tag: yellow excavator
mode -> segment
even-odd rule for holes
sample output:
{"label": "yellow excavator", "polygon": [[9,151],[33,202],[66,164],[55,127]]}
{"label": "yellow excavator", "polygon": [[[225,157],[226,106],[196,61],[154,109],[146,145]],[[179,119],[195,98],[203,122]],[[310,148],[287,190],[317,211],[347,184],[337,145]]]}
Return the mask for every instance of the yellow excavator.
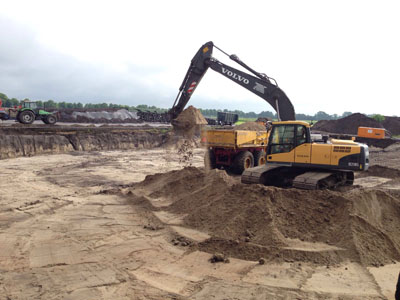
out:
{"label": "yellow excavator", "polygon": [[[234,147],[234,149],[214,146],[209,148],[206,154],[212,165],[229,165],[234,156],[240,158],[240,168],[242,172],[241,182],[245,183],[252,183],[287,187],[292,186],[297,188],[308,189],[333,188],[342,185],[352,185],[354,180],[354,171],[363,171],[368,169],[369,161],[369,155],[368,146],[349,140],[328,140],[328,138],[313,139],[310,130],[310,126],[307,122],[295,121],[295,111],[291,102],[284,92],[278,86],[274,79],[249,67],[235,55],[229,55],[224,51],[217,47],[211,41],[201,47],[193,58],[169,114],[172,119],[176,118],[183,110],[201,80],[209,68],[226,77],[262,98],[274,108],[277,113],[279,122],[273,122],[269,131],[268,144],[264,153],[265,144],[260,147]],[[219,50],[248,71],[254,75],[244,72],[222,63],[213,57],[212,53],[214,48]],[[254,156],[267,164],[254,167]],[[265,154],[265,159],[259,158],[259,152]],[[235,140],[231,144],[237,145],[239,141]],[[223,142],[213,141],[216,145]]]}
{"label": "yellow excavator", "polygon": [[273,122],[269,137],[266,156],[266,164],[244,170],[241,177],[242,183],[250,183],[269,185],[284,187],[292,187],[304,189],[316,189],[333,188],[344,185],[352,185],[354,180],[354,171],[364,171],[368,169],[369,165],[369,154],[368,145],[357,143],[351,140],[340,140],[324,138],[317,140],[311,140],[310,126],[307,122],[299,121],[283,121],[281,122]]}

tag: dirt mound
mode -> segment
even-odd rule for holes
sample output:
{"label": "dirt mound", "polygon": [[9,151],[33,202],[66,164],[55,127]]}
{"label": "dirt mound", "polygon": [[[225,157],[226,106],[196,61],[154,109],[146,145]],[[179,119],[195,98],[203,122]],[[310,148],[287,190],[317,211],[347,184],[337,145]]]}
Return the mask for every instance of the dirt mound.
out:
{"label": "dirt mound", "polygon": [[265,122],[263,123],[272,122],[273,120],[273,119],[268,117],[260,117],[255,121],[258,122]]}
{"label": "dirt mound", "polygon": [[334,264],[347,260],[356,261],[366,265],[379,265],[400,259],[400,237],[397,232],[400,227],[400,199],[393,195],[383,191],[355,189],[345,193],[330,191],[309,191],[240,184],[238,178],[229,177],[225,172],[217,170],[206,173],[196,168],[185,169],[146,177],[144,181],[132,187],[147,191],[148,199],[166,199],[171,204],[164,209],[176,214],[185,215],[184,222],[186,226],[208,233],[212,237],[191,247],[212,253],[218,252],[243,259],[257,260],[262,257],[268,260],[287,261],[307,261],[319,264]]}
{"label": "dirt mound", "polygon": [[260,131],[264,131],[267,129],[262,124],[255,122],[247,122],[243,123],[234,127],[235,130],[249,130]]}
{"label": "dirt mound", "polygon": [[182,128],[189,128],[194,126],[195,125],[204,125],[208,124],[207,121],[198,109],[192,106],[190,106],[187,108],[175,119],[172,122],[173,125],[178,126]]}
{"label": "dirt mound", "polygon": [[382,123],[383,126],[394,135],[400,135],[400,117],[392,117],[386,116],[384,121]]}
{"label": "dirt mound", "polygon": [[392,179],[400,179],[400,170],[387,167],[379,165],[374,165],[369,167],[369,169],[365,172],[360,172],[357,177],[362,177],[375,176]]}
{"label": "dirt mound", "polygon": [[362,126],[365,127],[379,128],[383,128],[383,125],[377,121],[364,115],[359,113],[356,113],[346,117],[336,120],[322,120],[316,123],[312,128],[313,131],[319,131],[335,133],[348,134],[357,134],[358,127]]}
{"label": "dirt mound", "polygon": [[198,109],[192,106],[187,107],[177,118],[171,121],[171,123],[173,126],[174,130],[177,135],[182,135],[186,137],[191,137],[195,135],[199,135],[201,131],[202,126],[209,124],[207,121]]}

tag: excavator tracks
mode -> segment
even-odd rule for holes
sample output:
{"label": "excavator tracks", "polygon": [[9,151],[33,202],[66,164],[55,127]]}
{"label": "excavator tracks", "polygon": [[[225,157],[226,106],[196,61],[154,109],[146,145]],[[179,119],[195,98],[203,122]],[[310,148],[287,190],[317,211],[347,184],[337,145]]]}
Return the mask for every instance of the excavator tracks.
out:
{"label": "excavator tracks", "polygon": [[290,167],[286,166],[272,165],[265,165],[247,169],[243,173],[241,179],[241,183],[252,184],[263,184],[269,186],[288,187],[292,187],[300,189],[314,190],[321,189],[333,189],[341,186],[352,185],[354,180],[354,174],[352,171],[342,170],[336,170],[328,172],[313,169]]}
{"label": "excavator tracks", "polygon": [[354,173],[350,171],[345,171],[337,170],[339,171],[328,172],[324,172],[316,171],[306,172],[294,178],[292,186],[296,188],[303,189],[313,190],[320,189],[333,189],[340,186],[352,185],[354,180]]}
{"label": "excavator tracks", "polygon": [[251,184],[265,184],[262,180],[264,174],[271,173],[272,169],[273,170],[277,171],[280,166],[272,165],[263,165],[259,166],[247,169],[242,173],[241,180],[242,183]]}

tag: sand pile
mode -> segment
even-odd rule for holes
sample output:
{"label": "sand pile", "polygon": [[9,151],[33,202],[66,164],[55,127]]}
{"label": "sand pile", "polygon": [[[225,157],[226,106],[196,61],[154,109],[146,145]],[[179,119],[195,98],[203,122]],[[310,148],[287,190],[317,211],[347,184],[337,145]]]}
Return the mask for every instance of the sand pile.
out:
{"label": "sand pile", "polygon": [[235,130],[248,130],[261,131],[265,131],[266,129],[266,127],[259,123],[255,122],[246,122],[244,123],[243,123],[234,127]]}
{"label": "sand pile", "polygon": [[192,106],[187,107],[177,118],[171,121],[171,123],[173,126],[174,130],[177,134],[186,136],[186,137],[200,134],[202,126],[209,124],[207,121],[198,109]]}
{"label": "sand pile", "polygon": [[364,115],[359,113],[356,113],[346,117],[336,120],[322,120],[316,123],[312,128],[313,131],[320,131],[333,133],[350,134],[357,134],[358,127],[363,126],[361,127],[383,128],[383,125],[377,121]]}
{"label": "sand pile", "polygon": [[172,120],[172,124],[179,127],[184,128],[189,128],[194,126],[195,125],[206,125],[207,123],[206,119],[204,117],[198,109],[192,106],[190,106],[184,110],[176,119]]}
{"label": "sand pile", "polygon": [[149,176],[142,182],[133,186],[132,189],[146,190],[149,199],[162,199],[172,203],[163,209],[173,213],[185,215],[184,222],[186,226],[208,233],[212,237],[191,247],[212,253],[217,252],[244,259],[257,260],[262,257],[274,261],[305,261],[321,264],[333,264],[348,260],[376,266],[400,259],[400,236],[398,232],[400,225],[400,197],[394,193],[376,190],[367,190],[356,188],[345,193],[334,191],[308,191],[293,189],[283,189],[258,185],[246,185],[239,183],[239,179],[230,177],[224,171],[214,170],[206,174],[200,169],[192,167],[177,171]]}

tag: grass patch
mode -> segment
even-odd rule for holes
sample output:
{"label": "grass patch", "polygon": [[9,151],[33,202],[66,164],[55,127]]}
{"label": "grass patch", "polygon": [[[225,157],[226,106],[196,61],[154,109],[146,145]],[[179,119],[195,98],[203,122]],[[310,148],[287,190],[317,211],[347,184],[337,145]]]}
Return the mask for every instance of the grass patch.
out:
{"label": "grass patch", "polygon": [[257,120],[256,118],[239,118],[239,119],[235,124],[235,125],[239,125],[246,122],[253,122]]}

